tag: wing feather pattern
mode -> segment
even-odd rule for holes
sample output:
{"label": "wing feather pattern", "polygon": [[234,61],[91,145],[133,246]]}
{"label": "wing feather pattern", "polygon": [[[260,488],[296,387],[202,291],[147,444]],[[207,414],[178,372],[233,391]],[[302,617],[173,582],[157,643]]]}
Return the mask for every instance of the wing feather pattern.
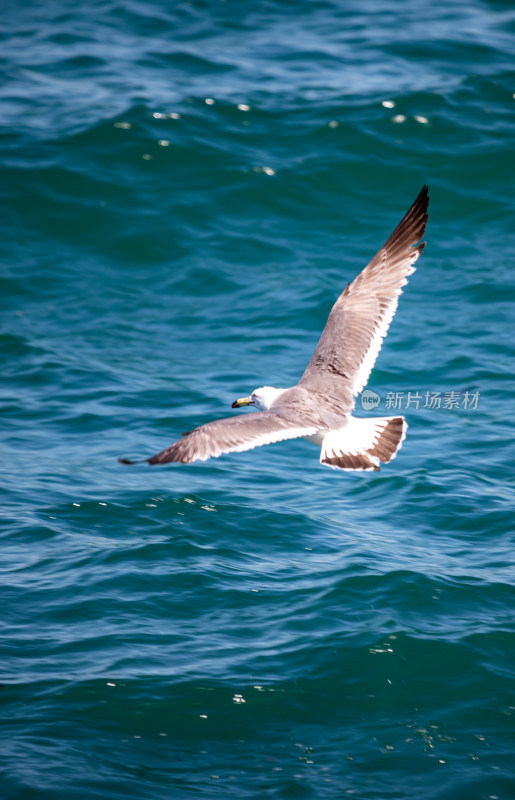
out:
{"label": "wing feather pattern", "polygon": [[280,415],[269,412],[257,412],[213,421],[201,426],[186,434],[179,440],[159,453],[147,459],[150,464],[161,464],[171,462],[189,463],[200,460],[204,461],[211,457],[218,457],[224,453],[245,451],[260,446],[284,440],[316,434],[317,429],[303,425]]}
{"label": "wing feather pattern", "polygon": [[316,395],[320,404],[335,410],[350,412],[354,405],[354,398],[366,384],[396,310],[399,296],[409,276],[415,271],[414,265],[425,247],[425,242],[418,244],[424,235],[428,217],[428,187],[424,186],[414,203],[384,245],[357,278],[347,286],[334,305],[314,353],[298,385]]}

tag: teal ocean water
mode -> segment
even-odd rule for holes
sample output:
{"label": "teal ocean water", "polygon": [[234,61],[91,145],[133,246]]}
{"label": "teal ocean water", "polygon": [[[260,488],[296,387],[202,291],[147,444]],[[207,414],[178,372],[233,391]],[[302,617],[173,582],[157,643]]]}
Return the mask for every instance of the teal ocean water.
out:
{"label": "teal ocean water", "polygon": [[[515,796],[514,463],[515,11],[512,3],[491,0],[421,3],[334,0],[282,2],[92,0],[89,4],[35,0],[4,7],[1,37],[1,355],[2,360],[0,757],[2,796],[5,800],[222,798],[315,798],[509,800]],[[401,453],[378,473],[339,473],[321,466],[313,444],[291,441],[186,467],[123,467],[116,458],[152,455],[196,425],[231,414],[231,401],[266,383],[285,387],[299,380],[334,301],[385,240],[425,183],[431,198],[426,250],[410,280],[369,383],[375,407],[359,414],[405,413],[410,427]]]}

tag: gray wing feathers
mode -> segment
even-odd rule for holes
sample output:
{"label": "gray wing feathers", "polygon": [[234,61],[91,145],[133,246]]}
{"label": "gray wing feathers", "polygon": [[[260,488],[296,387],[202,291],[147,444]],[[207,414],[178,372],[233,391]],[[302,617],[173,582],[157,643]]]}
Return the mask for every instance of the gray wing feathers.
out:
{"label": "gray wing feathers", "polygon": [[148,459],[149,464],[176,462],[189,463],[199,460],[206,460],[211,457],[217,457],[224,453],[245,451],[259,446],[315,433],[315,429],[270,412],[258,412],[222,419],[205,424],[186,434],[179,440],[164,450]]}
{"label": "gray wing feathers", "polygon": [[366,384],[398,304],[398,298],[409,276],[415,269],[413,265],[423,251],[425,243],[417,244],[423,237],[427,223],[428,189],[425,185],[414,203],[387,241],[363,271],[342,293],[331,310],[328,320],[313,356],[298,385],[328,399],[325,404],[332,407],[337,404],[341,410],[350,411],[354,404],[353,398]]}

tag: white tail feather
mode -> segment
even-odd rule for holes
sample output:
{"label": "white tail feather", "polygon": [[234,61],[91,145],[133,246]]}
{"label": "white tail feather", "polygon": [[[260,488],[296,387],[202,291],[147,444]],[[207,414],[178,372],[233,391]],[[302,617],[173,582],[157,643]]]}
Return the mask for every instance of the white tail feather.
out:
{"label": "white tail feather", "polygon": [[403,417],[378,418],[360,418],[350,417],[346,425],[338,430],[329,431],[323,439],[320,458],[320,462],[336,469],[363,471],[379,470],[380,462],[386,463],[393,459],[400,448],[406,435],[407,423]]}

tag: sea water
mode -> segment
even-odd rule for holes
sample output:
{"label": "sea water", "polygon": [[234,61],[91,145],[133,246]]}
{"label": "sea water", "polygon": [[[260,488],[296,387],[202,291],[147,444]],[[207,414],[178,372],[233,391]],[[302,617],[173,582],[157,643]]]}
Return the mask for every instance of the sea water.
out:
{"label": "sea water", "polygon": [[[8,800],[247,798],[315,798],[507,800],[514,797],[514,380],[514,267],[515,9],[501,0],[421,3],[265,0],[258,2],[95,0],[87,4],[36,0],[3,8],[1,67],[2,433],[1,653],[2,797]],[[309,360],[333,302],[384,242],[425,183],[431,188],[427,247],[410,281],[356,414],[406,416],[409,434],[396,459],[376,473],[341,473],[318,465],[318,450],[305,441],[291,441],[190,466],[123,467],[116,458],[151,456],[197,425],[232,414],[230,403],[261,385],[294,385]]]}

